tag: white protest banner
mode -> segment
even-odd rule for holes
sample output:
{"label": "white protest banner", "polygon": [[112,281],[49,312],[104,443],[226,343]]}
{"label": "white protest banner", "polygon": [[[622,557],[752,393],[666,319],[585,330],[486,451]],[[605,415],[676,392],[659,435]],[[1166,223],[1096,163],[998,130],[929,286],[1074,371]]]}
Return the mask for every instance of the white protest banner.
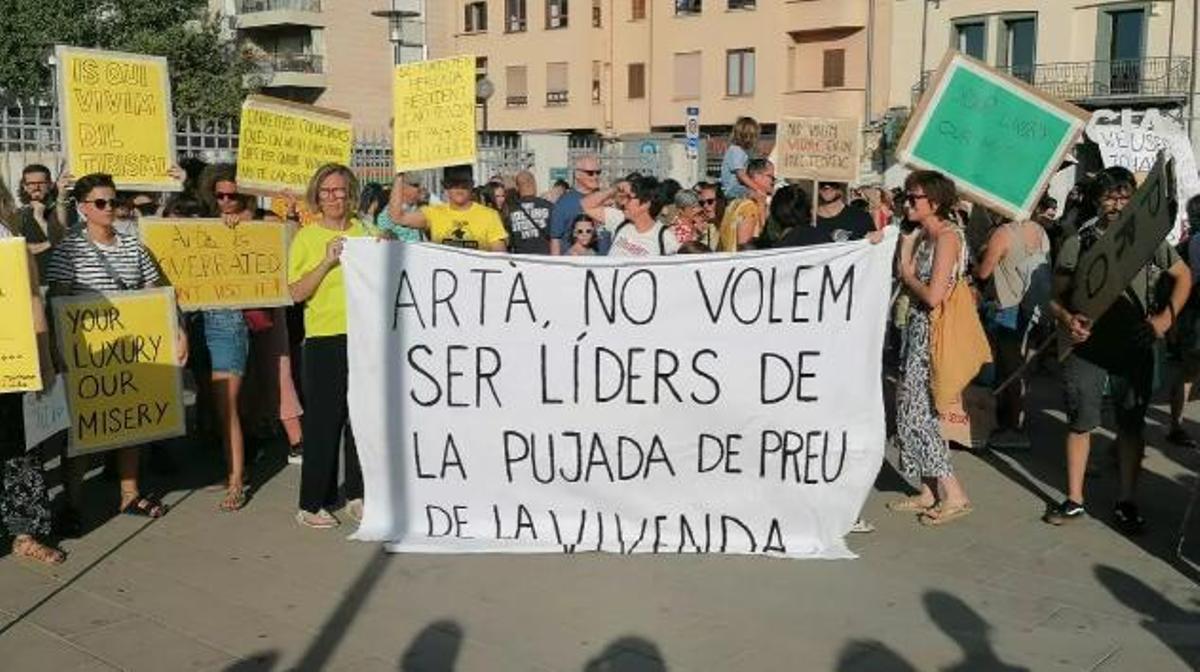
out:
{"label": "white protest banner", "polygon": [[1173,246],[1183,239],[1189,225],[1187,214],[1187,204],[1190,199],[1200,194],[1200,176],[1191,142],[1184,128],[1169,119],[1161,116],[1155,120],[1154,130],[1164,139],[1168,156],[1174,161],[1175,194],[1178,210],[1175,223],[1171,231],[1167,236],[1167,241]]}
{"label": "white protest banner", "polygon": [[1165,121],[1158,110],[1154,108],[1139,110],[1125,108],[1120,110],[1102,109],[1093,112],[1084,132],[1099,147],[1102,161],[1106,168],[1116,166],[1124,167],[1136,173],[1147,173],[1153,168],[1158,152],[1167,147],[1167,142],[1159,126],[1161,121]]}
{"label": "white protest banner", "polygon": [[346,274],[351,417],[365,480],[366,513],[355,539],[391,542],[388,550],[404,552],[507,552],[720,553],[832,558],[853,557],[842,539],[854,522],[881,466],[885,436],[881,383],[881,358],[895,234],[879,245],[861,242],[801,249],[634,260],[500,255],[436,246],[349,240],[341,260]]}
{"label": "white protest banner", "polygon": [[26,450],[31,450],[57,433],[70,428],[70,417],[66,398],[64,377],[59,373],[41,393],[30,392],[25,394],[23,400],[23,410]]}

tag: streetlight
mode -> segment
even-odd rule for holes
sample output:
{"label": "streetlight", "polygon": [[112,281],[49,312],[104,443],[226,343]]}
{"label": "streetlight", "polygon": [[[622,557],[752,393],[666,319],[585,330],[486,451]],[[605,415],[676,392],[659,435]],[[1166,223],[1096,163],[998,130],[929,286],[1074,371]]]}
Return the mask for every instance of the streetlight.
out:
{"label": "streetlight", "polygon": [[416,41],[406,40],[406,25],[414,25],[416,19],[422,16],[421,0],[390,0],[390,9],[372,11],[371,15],[387,19],[389,23],[389,40],[393,45],[394,64],[403,63],[402,52],[403,47],[424,47],[423,39],[419,37]]}

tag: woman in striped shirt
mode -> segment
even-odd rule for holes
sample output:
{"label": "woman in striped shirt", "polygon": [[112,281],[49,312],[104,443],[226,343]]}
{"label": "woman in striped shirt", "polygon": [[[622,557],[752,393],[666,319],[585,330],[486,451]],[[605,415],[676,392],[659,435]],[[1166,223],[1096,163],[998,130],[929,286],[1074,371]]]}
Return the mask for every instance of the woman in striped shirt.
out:
{"label": "woman in striped shirt", "polygon": [[[108,292],[138,290],[160,285],[160,275],[151,257],[138,239],[118,234],[114,228],[116,189],[111,175],[96,173],[78,179],[71,192],[84,227],[54,248],[47,272],[51,295],[101,291]],[[120,512],[131,515],[156,518],[166,514],[167,507],[155,498],[142,493],[139,487],[139,446],[131,446],[117,450],[117,470],[121,489]],[[77,506],[80,501],[79,490],[87,464],[82,457],[73,458],[68,479],[68,501]],[[188,348],[186,331],[182,326],[177,332],[176,350],[180,367],[186,363]],[[73,512],[67,516],[78,520],[78,512]]]}

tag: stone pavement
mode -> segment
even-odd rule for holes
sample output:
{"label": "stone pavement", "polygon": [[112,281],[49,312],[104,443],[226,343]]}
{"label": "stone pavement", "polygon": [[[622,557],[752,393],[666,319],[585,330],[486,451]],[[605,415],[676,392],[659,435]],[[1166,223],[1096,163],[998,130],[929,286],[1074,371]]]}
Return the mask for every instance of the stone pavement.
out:
{"label": "stone pavement", "polygon": [[[128,670],[172,671],[581,670],[589,671],[782,670],[888,671],[893,670],[1131,670],[1159,672],[1200,668],[1200,592],[1195,565],[1176,559],[1174,544],[1200,456],[1164,446],[1161,407],[1152,412],[1150,470],[1141,490],[1151,531],[1135,541],[1122,537],[1106,524],[1115,480],[1100,450],[1089,503],[1097,517],[1060,530],[1038,522],[1046,499],[1060,497],[1062,414],[1052,409],[1033,414],[1035,449],[1025,453],[956,455],[956,462],[976,504],[976,514],[946,529],[922,529],[913,518],[888,514],[882,505],[903,486],[893,470],[886,468],[864,511],[879,531],[851,539],[861,559],[835,562],[729,557],[475,556],[386,555],[377,546],[344,541],[344,533],[305,530],[293,523],[299,469],[278,464],[245,511],[234,515],[215,511],[221,493],[200,487],[215,471],[170,494],[176,509],[156,523],[121,516],[102,522],[81,540],[65,544],[71,559],[61,568],[49,569],[7,557],[0,561],[0,667],[6,671]],[[1041,384],[1037,402],[1053,406],[1052,386]],[[1200,562],[1200,544],[1190,543],[1186,555]]]}

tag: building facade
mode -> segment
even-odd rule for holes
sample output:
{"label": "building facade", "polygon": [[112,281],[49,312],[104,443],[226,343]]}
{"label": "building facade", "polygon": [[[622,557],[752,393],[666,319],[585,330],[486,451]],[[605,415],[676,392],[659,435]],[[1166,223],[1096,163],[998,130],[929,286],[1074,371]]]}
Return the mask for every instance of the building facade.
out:
{"label": "building facade", "polygon": [[488,131],[562,130],[613,135],[682,130],[687,107],[699,107],[701,127],[727,127],[740,115],[751,115],[770,125],[783,115],[821,115],[875,118],[887,108],[890,70],[886,65],[890,3],[880,0],[448,0],[428,4],[430,57],[467,53],[478,56],[480,76],[492,81],[496,93],[486,102]]}
{"label": "building facade", "polygon": [[221,16],[230,35],[259,67],[252,78],[264,94],[290,100],[339,109],[352,115],[356,128],[386,132],[391,118],[391,79],[396,47],[387,15],[392,9],[390,0],[210,0],[210,10]]}
{"label": "building facade", "polygon": [[1137,114],[1153,108],[1190,127],[1196,87],[1192,70],[1197,48],[1194,27],[1194,2],[1107,0],[893,0],[890,104],[899,108],[912,106],[949,47],[984,61],[1047,93],[1090,110],[1129,110]]}

